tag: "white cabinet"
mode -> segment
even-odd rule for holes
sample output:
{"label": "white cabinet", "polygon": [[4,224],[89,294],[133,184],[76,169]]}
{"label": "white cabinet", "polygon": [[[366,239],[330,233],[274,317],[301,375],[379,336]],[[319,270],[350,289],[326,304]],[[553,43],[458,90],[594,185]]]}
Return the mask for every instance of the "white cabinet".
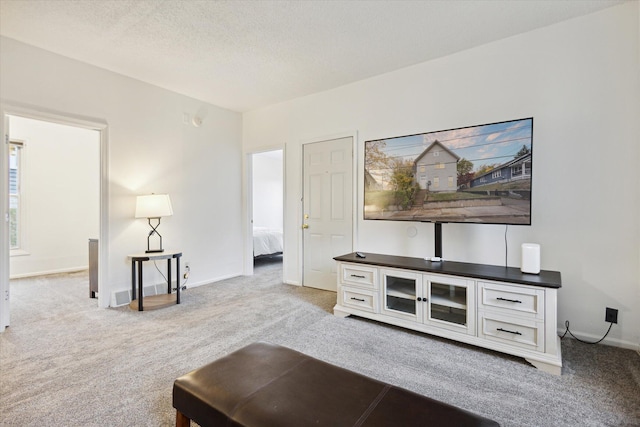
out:
{"label": "white cabinet", "polygon": [[363,259],[349,254],[335,258],[338,262],[338,300],[333,313],[338,316],[355,315],[523,357],[536,367],[555,374],[560,374],[562,364],[559,340],[557,333],[557,290],[560,286],[560,273],[544,271],[539,275],[524,274],[513,268],[450,262],[433,263],[421,259],[372,254]]}

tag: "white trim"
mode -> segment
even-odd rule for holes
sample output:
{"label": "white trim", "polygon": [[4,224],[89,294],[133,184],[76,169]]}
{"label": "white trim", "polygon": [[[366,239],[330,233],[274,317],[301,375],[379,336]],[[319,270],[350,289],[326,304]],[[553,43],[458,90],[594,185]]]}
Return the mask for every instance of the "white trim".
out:
{"label": "white trim", "polygon": [[67,114],[47,109],[15,102],[8,100],[0,99],[0,103],[4,106],[3,110],[4,114],[23,117],[42,121],[46,121],[64,125],[68,125],[93,130],[101,130],[107,128],[107,122],[103,120],[72,114]]}
{"label": "white trim", "polygon": [[62,269],[51,270],[38,272],[33,272],[14,275],[10,275],[10,279],[18,279],[30,277],[35,277],[56,274],[76,272],[88,270],[88,266],[79,266],[75,267],[71,267]]}
{"label": "white trim", "polygon": [[[640,345],[630,341],[622,340],[618,338],[607,337],[603,339],[600,345],[606,345],[633,350],[637,351],[640,356]],[[573,334],[577,336],[581,339],[589,341],[597,341],[603,337],[599,336],[593,334],[580,331],[572,331]],[[557,332],[558,336],[562,336],[565,332],[566,328],[562,328],[558,327]],[[565,339],[574,339],[568,333],[565,337]],[[615,324],[613,327],[616,328]],[[606,333],[606,327],[605,330]]]}
{"label": "white trim", "polygon": [[[243,178],[245,182],[243,186],[245,193],[243,200],[244,222],[243,220],[244,244],[244,258],[243,275],[250,276],[254,274],[253,263],[253,163],[253,155],[263,153],[274,151],[282,151],[282,171],[283,201],[282,205],[283,219],[283,254],[287,253],[286,252],[285,224],[287,223],[287,212],[286,208],[287,204],[286,177],[286,145],[281,145],[277,146],[270,146],[250,151],[245,151],[243,159]],[[286,270],[287,262],[287,257],[283,256],[283,281]]]}
{"label": "white trim", "polygon": [[[110,296],[110,307],[118,307],[126,305],[131,302],[131,288],[130,286],[126,288],[122,288],[111,291]],[[187,282],[186,283],[182,282],[180,286],[186,286],[185,290],[181,291],[181,293],[188,292],[188,290],[194,288],[205,285],[211,285],[221,281],[242,276],[241,272],[236,274],[230,274],[216,277],[216,278],[193,283]],[[156,283],[144,286],[144,289],[154,288],[163,290],[161,292],[156,293],[156,295],[166,293],[167,282],[163,280]],[[117,305],[115,295],[122,292],[126,292],[129,299],[127,303]]]}
{"label": "white trim", "polygon": [[244,258],[243,275],[250,276],[254,274],[253,267],[253,245],[252,241],[253,207],[253,152],[246,152],[243,157],[243,178],[245,181],[243,187],[245,193],[243,199],[243,210],[244,216],[243,224]]}
{"label": "white trim", "polygon": [[25,256],[30,255],[30,252],[26,250],[22,249],[10,249],[10,257],[14,257]]}
{"label": "white trim", "polygon": [[100,129],[100,220],[99,243],[98,247],[99,251],[98,300],[98,307],[105,308],[109,306],[109,301],[106,289],[109,283],[109,260],[108,256],[109,252],[109,156],[108,127],[105,122],[105,126]]}
{"label": "white trim", "polygon": [[8,223],[9,207],[9,191],[8,176],[9,154],[8,138],[9,132],[9,118],[5,110],[5,106],[0,103],[0,135],[2,135],[2,149],[0,149],[0,205],[2,208],[0,210],[0,257],[0,332],[3,332],[10,322],[10,294],[9,277],[10,255],[9,222]]}
{"label": "white trim", "polygon": [[[100,137],[100,214],[99,251],[98,306],[102,308],[108,307],[110,303],[107,289],[109,281],[108,255],[109,239],[109,169],[108,124],[106,120],[67,113],[4,99],[0,99],[0,112],[3,118],[3,135],[8,127],[8,115],[28,118],[99,131]],[[0,274],[0,291],[9,292],[9,263],[8,240],[8,222],[2,228],[4,234],[2,241],[6,242],[7,248],[0,247],[0,270],[7,273]],[[5,185],[8,175],[4,165],[8,160],[8,147],[4,148],[1,158],[3,164],[0,168],[0,195],[4,212],[8,214],[8,185]],[[3,314],[0,306],[0,331],[9,324],[8,313]]]}

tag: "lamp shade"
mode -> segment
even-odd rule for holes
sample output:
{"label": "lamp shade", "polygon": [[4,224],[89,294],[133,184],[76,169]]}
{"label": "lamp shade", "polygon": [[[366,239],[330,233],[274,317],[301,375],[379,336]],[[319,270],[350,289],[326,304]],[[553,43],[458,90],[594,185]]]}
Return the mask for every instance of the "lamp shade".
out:
{"label": "lamp shade", "polygon": [[153,194],[149,195],[137,196],[135,218],[159,218],[173,215],[173,212],[170,199],[168,194]]}

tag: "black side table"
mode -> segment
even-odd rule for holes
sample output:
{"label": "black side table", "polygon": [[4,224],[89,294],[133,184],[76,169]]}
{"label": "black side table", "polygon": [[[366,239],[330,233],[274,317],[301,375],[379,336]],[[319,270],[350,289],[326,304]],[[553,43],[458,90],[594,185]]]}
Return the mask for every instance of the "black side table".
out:
{"label": "black side table", "polygon": [[[128,255],[131,260],[131,272],[132,300],[130,304],[130,308],[135,309],[137,304],[137,311],[144,311],[144,304],[146,304],[148,310],[160,308],[174,304],[180,304],[180,259],[183,252],[175,251],[165,251],[156,253],[144,253]],[[167,259],[167,294],[156,295],[145,297],[143,294],[143,261],[149,261],[162,260]],[[176,259],[176,294],[172,293],[171,279],[172,263],[172,259]]]}

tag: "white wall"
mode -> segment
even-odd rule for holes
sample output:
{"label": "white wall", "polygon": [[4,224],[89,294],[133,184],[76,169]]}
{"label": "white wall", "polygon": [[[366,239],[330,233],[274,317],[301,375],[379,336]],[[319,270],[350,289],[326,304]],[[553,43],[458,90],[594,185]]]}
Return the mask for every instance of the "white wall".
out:
{"label": "white wall", "polygon": [[23,241],[20,250],[14,252],[10,265],[11,278],[16,277],[76,270],[88,268],[88,239],[99,237],[99,132],[20,117],[10,117],[10,135],[12,140],[19,140],[23,142],[22,158],[21,189]]}
{"label": "white wall", "polygon": [[254,227],[264,227],[272,229],[282,229],[283,223],[283,150],[276,150],[265,152],[252,154],[253,170],[253,223]]}
{"label": "white wall", "polygon": [[[619,324],[613,327],[606,342],[636,348],[640,340],[640,215],[639,184],[640,136],[638,2],[630,3],[332,90],[245,113],[243,123],[243,149],[250,151],[286,141],[286,205],[285,247],[297,249],[300,241],[301,142],[341,132],[358,131],[358,218],[362,218],[362,141],[534,116],[533,225],[508,228],[508,265],[519,267],[521,242],[541,243],[542,269],[562,271],[563,286],[559,293],[559,330],[570,319],[572,331],[585,337],[601,338],[608,326],[604,321],[605,307],[619,308]],[[444,257],[452,260],[503,265],[505,226],[448,224],[443,226]],[[432,255],[433,248],[433,225],[412,224],[419,229],[417,237],[407,237],[407,223],[358,220],[357,250],[412,256]],[[293,249],[285,254],[285,281],[292,283],[300,282],[301,258]]]}
{"label": "white wall", "polygon": [[[146,250],[146,238],[149,228],[145,220],[134,220],[135,196],[139,194],[168,193],[172,201],[174,216],[163,219],[159,230],[162,235],[165,248],[183,250],[182,260],[191,263],[191,273],[188,285],[196,285],[242,274],[241,179],[241,114],[218,107],[86,64],[6,38],[0,38],[0,92],[5,104],[26,104],[36,109],[51,110],[60,114],[107,122],[109,161],[109,196],[108,281],[105,291],[130,289],[130,264],[126,255]],[[203,124],[198,129],[183,119],[186,113],[190,118],[201,108],[207,109],[207,114]],[[145,284],[162,281],[151,266],[147,266]],[[2,176],[2,186],[7,178]]]}

